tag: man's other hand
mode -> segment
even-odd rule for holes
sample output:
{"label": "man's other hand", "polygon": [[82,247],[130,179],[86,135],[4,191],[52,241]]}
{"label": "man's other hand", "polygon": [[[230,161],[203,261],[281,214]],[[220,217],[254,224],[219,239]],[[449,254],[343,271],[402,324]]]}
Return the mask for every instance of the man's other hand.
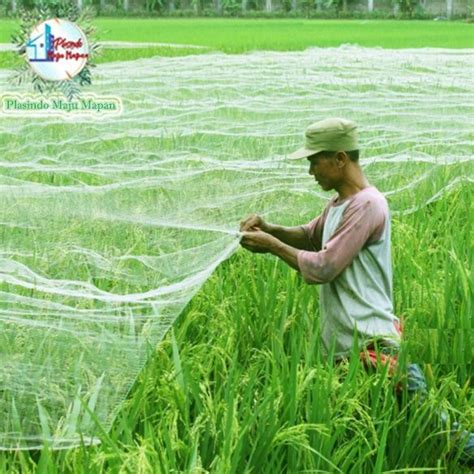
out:
{"label": "man's other hand", "polygon": [[242,237],[240,242],[241,246],[250,251],[256,253],[266,253],[270,252],[275,245],[279,242],[276,238],[269,234],[259,230],[255,230],[253,231],[246,231],[242,232]]}
{"label": "man's other hand", "polygon": [[245,219],[240,222],[240,232],[251,231],[258,231],[269,232],[269,226],[260,215],[252,214]]}

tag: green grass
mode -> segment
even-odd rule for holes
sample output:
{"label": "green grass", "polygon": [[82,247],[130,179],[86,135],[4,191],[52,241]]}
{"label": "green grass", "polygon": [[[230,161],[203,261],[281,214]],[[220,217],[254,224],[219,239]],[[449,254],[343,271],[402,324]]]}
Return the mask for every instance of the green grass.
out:
{"label": "green grass", "polygon": [[[340,45],[346,43],[356,43],[362,46],[392,48],[442,47],[451,48],[474,48],[474,25],[458,22],[354,20],[275,20],[257,19],[253,20],[241,19],[134,19],[98,18],[94,22],[98,30],[100,40],[167,42],[185,44],[201,45],[228,52],[242,52],[257,49],[280,50],[300,50],[313,46],[327,47]],[[3,20],[0,35],[0,42],[9,42],[11,33],[14,28],[14,22]]]}
{"label": "green grass", "polygon": [[[335,47],[347,43],[357,44],[368,47],[399,48],[437,47],[444,48],[474,48],[474,25],[460,22],[353,20],[275,20],[257,19],[253,20],[241,19],[135,19],[99,18],[94,22],[97,27],[99,40],[115,41],[160,42],[199,45],[228,53],[241,53],[254,50],[300,51],[310,47]],[[166,48],[150,48],[146,51],[116,50],[107,52],[98,62],[105,62],[113,60],[124,60],[155,55],[172,55],[198,54],[197,50],[185,50],[177,49],[171,52]],[[0,31],[0,42],[10,42],[10,36],[16,27],[13,21],[2,20],[2,27]],[[0,53],[0,67],[10,67],[14,64],[11,53]]]}
{"label": "green grass", "polygon": [[[332,368],[320,363],[317,352],[317,304],[313,287],[304,284],[294,271],[273,259],[240,251],[219,268],[185,310],[140,376],[108,436],[101,436],[103,443],[100,447],[53,452],[47,449],[33,454],[0,455],[0,472],[16,473],[41,472],[79,473],[120,472],[164,473],[177,472],[249,473],[302,472],[352,472],[371,473],[406,468],[408,473],[423,468],[423,472],[468,472],[455,463],[456,453],[448,455],[448,445],[433,415],[449,396],[448,410],[467,426],[472,426],[472,386],[466,378],[470,372],[466,365],[435,365],[428,373],[431,395],[415,409],[416,401],[398,406],[392,383],[379,373],[366,374],[354,358],[351,364]],[[457,270],[447,250],[452,239],[450,227],[437,228],[434,220],[426,220],[425,210],[394,220],[395,294],[398,312],[409,314],[408,321],[419,320],[419,315],[437,313],[440,303],[437,297],[419,300],[419,287],[429,294],[442,292],[451,287],[445,275],[432,273],[437,264],[445,265],[452,280],[457,278]],[[462,229],[463,214],[468,210],[473,194],[464,189],[434,204],[430,209],[433,216],[440,217],[451,211],[452,226]],[[412,229],[418,240],[431,239],[433,232],[438,231],[437,242],[431,250],[431,260],[420,254],[414,262],[412,256],[418,247],[416,240],[406,241],[406,229]],[[425,333],[414,334],[409,323],[406,336],[428,346],[430,336]],[[409,272],[418,272],[417,285],[406,284]],[[464,243],[455,241],[455,253],[462,258]],[[455,305],[451,309],[462,313],[462,306]],[[447,344],[439,350],[450,352]]]}
{"label": "green grass", "polygon": [[340,45],[346,43],[356,43],[366,47],[379,46],[387,48],[440,47],[462,48],[474,46],[473,25],[458,23],[449,23],[425,21],[378,21],[282,20],[191,20],[136,20],[136,28],[131,27],[128,20],[106,19],[97,19],[96,26],[104,32],[102,39],[112,40],[145,41],[154,41],[207,46],[226,52],[243,52],[257,49],[278,50],[300,50],[313,46],[327,47]]}
{"label": "green grass", "polygon": [[[425,367],[431,393],[418,407],[415,400],[399,404],[394,394],[394,380],[387,380],[383,372],[366,374],[355,356],[349,364],[335,368],[319,360],[319,312],[315,286],[307,286],[293,270],[271,256],[252,255],[242,249],[216,271],[182,313],[137,380],[108,435],[98,429],[102,446],[53,452],[46,448],[36,453],[0,454],[0,472],[16,473],[41,472],[76,473],[123,472],[162,473],[178,472],[247,473],[304,472],[344,472],[379,473],[397,469],[468,473],[459,466],[435,415],[441,406],[468,428],[473,429],[472,328],[470,303],[473,286],[458,284],[464,280],[473,256],[468,220],[474,193],[469,185],[461,185],[443,198],[414,213],[392,218],[395,314],[405,316],[406,353]],[[153,243],[161,239],[153,228],[125,233],[119,226],[97,226],[89,233],[71,220],[65,241],[89,246],[100,239],[100,246],[122,248],[132,243],[137,254],[151,254]],[[29,245],[19,237],[30,239],[38,251],[28,262],[48,274],[85,279],[86,267],[76,258],[63,255],[63,246],[56,241],[57,251],[44,261],[40,258],[48,244],[48,235],[29,231],[3,237],[20,248]],[[414,191],[389,198],[390,207],[409,208],[417,196],[472,171],[470,163],[439,170]],[[28,178],[51,184],[66,184],[70,176],[39,175]],[[116,292],[133,290],[107,281],[93,280],[98,287]],[[298,218],[286,216],[288,225],[309,221],[311,214]],[[466,348],[459,345],[450,329],[464,334]],[[75,346],[59,360],[66,365],[75,355]],[[382,179],[390,189],[396,186],[397,175]],[[55,226],[52,215],[47,222],[53,233]],[[83,174],[81,182],[91,178]],[[38,298],[35,292],[25,293]]]}
{"label": "green grass", "polygon": [[[151,47],[123,49],[104,48],[98,57],[96,58],[95,63],[99,64],[117,61],[125,61],[134,60],[140,58],[148,58],[156,56],[169,57],[204,54],[209,50],[205,49],[185,48],[177,48],[162,46],[164,47]],[[23,63],[23,59],[16,54],[11,52],[2,52],[0,55],[0,68],[12,68]]]}

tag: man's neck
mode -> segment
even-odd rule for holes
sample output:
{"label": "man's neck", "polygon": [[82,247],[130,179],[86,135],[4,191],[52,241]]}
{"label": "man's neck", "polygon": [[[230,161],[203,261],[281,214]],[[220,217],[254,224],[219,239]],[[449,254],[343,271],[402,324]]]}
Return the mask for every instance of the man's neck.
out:
{"label": "man's neck", "polygon": [[371,186],[371,185],[365,177],[365,176],[361,174],[356,179],[350,180],[344,182],[339,186],[335,188],[338,194],[337,202],[339,202],[354,194],[355,194],[364,189]]}

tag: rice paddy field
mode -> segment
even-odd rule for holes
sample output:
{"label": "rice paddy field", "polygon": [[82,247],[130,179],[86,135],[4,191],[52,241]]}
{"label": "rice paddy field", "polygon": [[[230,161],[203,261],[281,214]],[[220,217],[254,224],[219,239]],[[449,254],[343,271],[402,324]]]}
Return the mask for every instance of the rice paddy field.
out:
{"label": "rice paddy field", "polygon": [[[106,45],[88,91],[122,98],[124,114],[99,120],[85,119],[0,117],[0,435],[0,472],[97,473],[410,473],[414,472],[467,473],[471,468],[459,463],[459,444],[439,422],[440,408],[469,431],[474,431],[472,283],[473,121],[472,93],[473,30],[470,24],[433,22],[141,20],[97,19],[99,40],[119,42]],[[428,380],[428,396],[397,399],[394,388],[397,381],[382,369],[367,373],[356,356],[336,367],[324,360],[320,353],[318,287],[306,284],[296,272],[270,255],[251,254],[239,246],[239,221],[256,212],[271,222],[291,226],[307,223],[321,212],[333,192],[323,192],[309,175],[306,162],[287,161],[286,155],[301,145],[306,125],[331,115],[350,118],[359,124],[362,166],[369,181],[385,194],[391,208],[394,312],[405,321],[400,363],[419,362]],[[0,90],[12,93],[31,92],[8,82],[15,59],[11,51],[0,52]],[[6,43],[14,24],[4,21],[0,41]],[[133,47],[128,42],[167,43]]]}

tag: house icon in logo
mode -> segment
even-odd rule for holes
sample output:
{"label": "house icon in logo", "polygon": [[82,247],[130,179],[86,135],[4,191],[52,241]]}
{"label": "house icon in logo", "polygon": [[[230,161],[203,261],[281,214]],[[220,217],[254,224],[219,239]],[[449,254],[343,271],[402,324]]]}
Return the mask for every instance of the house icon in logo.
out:
{"label": "house icon in logo", "polygon": [[36,26],[31,33],[25,45],[27,60],[34,72],[43,79],[49,81],[60,81],[69,80],[81,72],[86,65],[89,55],[89,49],[87,39],[83,31],[76,25],[70,21],[57,18],[53,18],[44,21]]}
{"label": "house icon in logo", "polygon": [[53,56],[47,53],[54,51],[54,37],[51,33],[51,27],[45,21],[44,26],[44,33],[41,34],[29,40],[26,46],[27,48],[31,48],[28,57],[30,62],[53,62],[54,60]]}

